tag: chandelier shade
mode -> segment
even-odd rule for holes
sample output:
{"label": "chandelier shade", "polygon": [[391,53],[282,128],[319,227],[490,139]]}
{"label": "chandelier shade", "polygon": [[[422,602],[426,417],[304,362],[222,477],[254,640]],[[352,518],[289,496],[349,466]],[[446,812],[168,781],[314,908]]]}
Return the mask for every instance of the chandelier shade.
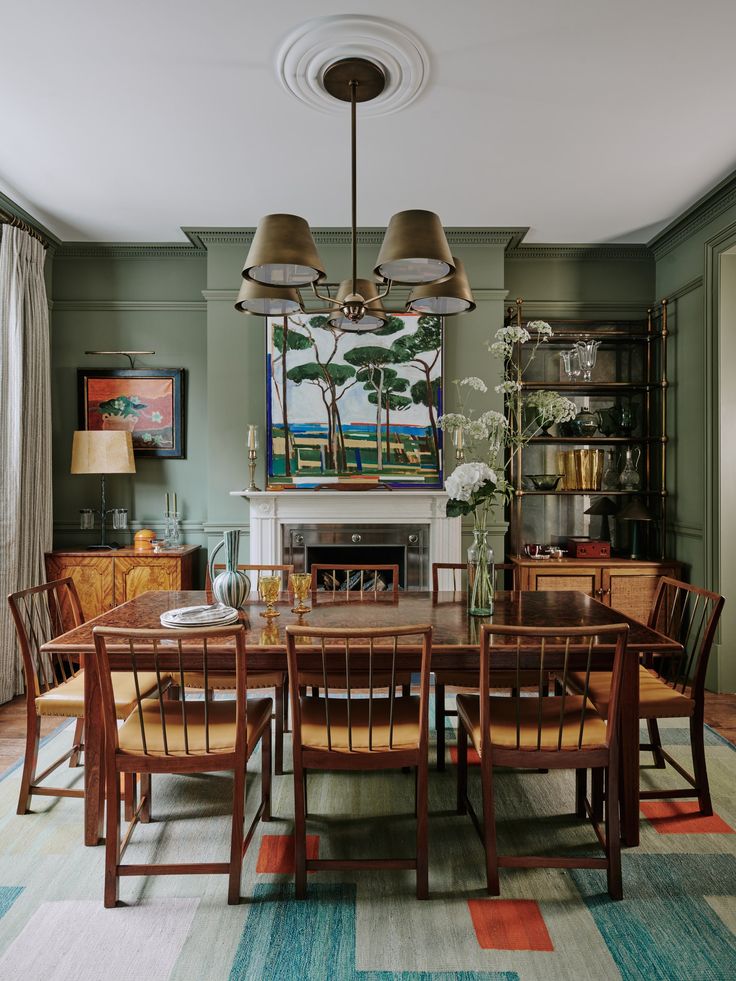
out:
{"label": "chandelier shade", "polygon": [[408,309],[415,313],[446,316],[473,311],[476,306],[464,266],[461,260],[453,256],[452,260],[455,268],[455,272],[439,282],[414,287],[409,296]]}
{"label": "chandelier shade", "polygon": [[[378,293],[377,285],[369,280],[358,278],[354,284],[352,279],[343,280],[339,285],[336,300],[340,307],[329,319],[330,325],[347,331],[360,332],[373,330],[383,325],[388,317]],[[344,313],[347,308],[351,316]]]}
{"label": "chandelier shade", "polygon": [[324,280],[325,272],[308,224],[304,218],[288,214],[271,214],[262,218],[259,222],[247,256],[243,272],[243,277],[264,285],[283,288],[305,286]]}
{"label": "chandelier shade", "polygon": [[234,307],[241,312],[262,316],[286,316],[302,312],[302,307],[299,295],[295,288],[279,288],[267,286],[246,279],[242,282],[237,300]]}
{"label": "chandelier shade", "polygon": [[452,257],[440,219],[435,213],[423,210],[407,210],[395,214],[389,221],[376,264],[375,273],[384,280],[411,285],[433,282],[444,278],[453,272],[454,266]]}

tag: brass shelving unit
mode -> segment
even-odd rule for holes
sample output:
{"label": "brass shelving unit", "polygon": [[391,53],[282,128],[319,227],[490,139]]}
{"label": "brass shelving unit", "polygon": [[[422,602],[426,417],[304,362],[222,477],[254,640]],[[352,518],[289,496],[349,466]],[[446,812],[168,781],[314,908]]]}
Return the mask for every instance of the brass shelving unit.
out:
{"label": "brass shelving unit", "polygon": [[[570,381],[545,377],[522,382],[516,405],[516,418],[521,426],[524,395],[535,390],[553,390],[573,399],[581,406],[580,398],[627,398],[641,408],[641,419],[632,435],[579,437],[548,434],[534,437],[526,447],[514,450],[509,461],[510,480],[514,490],[509,509],[510,539],[509,555],[520,555],[523,541],[552,541],[551,529],[540,527],[524,535],[524,500],[551,497],[561,501],[586,497],[593,499],[604,496],[619,498],[642,497],[653,513],[658,532],[657,551],[662,560],[665,556],[667,532],[667,363],[668,316],[667,300],[662,300],[640,320],[558,320],[546,318],[554,330],[553,338],[539,347],[537,356],[544,375],[555,352],[569,347],[580,339],[595,339],[603,341],[592,381]],[[637,491],[568,489],[549,491],[528,489],[523,483],[524,474],[551,471],[525,470],[525,457],[536,450],[538,457],[558,444],[561,448],[590,447],[617,449],[637,445],[641,451],[639,467],[642,483]],[[600,362],[600,352],[609,351],[608,370],[616,373],[614,378],[594,378]],[[523,323],[523,300],[517,299],[516,305],[508,308],[506,322]],[[525,364],[525,353],[533,346],[531,341],[526,344],[515,344],[513,362],[517,369]],[[582,515],[569,512],[566,535],[583,534],[583,528],[573,526]],[[628,377],[621,377],[623,363],[627,363]],[[558,523],[553,533],[564,537]]]}

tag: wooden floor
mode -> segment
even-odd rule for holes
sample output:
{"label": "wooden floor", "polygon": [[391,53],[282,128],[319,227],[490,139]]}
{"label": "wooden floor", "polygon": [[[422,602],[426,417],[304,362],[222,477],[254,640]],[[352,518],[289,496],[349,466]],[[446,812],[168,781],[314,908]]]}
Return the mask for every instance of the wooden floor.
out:
{"label": "wooden floor", "polygon": [[[0,773],[16,762],[24,755],[25,741],[25,701],[22,695],[0,706]],[[725,738],[736,746],[736,694],[718,694],[706,693],[706,722]],[[42,720],[42,734],[46,735],[60,724],[63,720],[59,718],[47,717]]]}

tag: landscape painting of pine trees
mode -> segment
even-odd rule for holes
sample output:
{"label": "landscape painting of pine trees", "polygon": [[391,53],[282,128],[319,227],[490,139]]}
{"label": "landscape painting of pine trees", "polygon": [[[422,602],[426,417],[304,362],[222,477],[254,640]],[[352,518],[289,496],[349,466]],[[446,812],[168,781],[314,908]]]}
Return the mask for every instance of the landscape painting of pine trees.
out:
{"label": "landscape painting of pine trees", "polygon": [[385,483],[397,487],[442,488],[441,435],[436,422],[442,411],[442,317],[423,315],[392,316],[375,332],[353,333],[332,326],[325,315],[268,318],[267,355],[268,486],[310,486],[326,483]]}

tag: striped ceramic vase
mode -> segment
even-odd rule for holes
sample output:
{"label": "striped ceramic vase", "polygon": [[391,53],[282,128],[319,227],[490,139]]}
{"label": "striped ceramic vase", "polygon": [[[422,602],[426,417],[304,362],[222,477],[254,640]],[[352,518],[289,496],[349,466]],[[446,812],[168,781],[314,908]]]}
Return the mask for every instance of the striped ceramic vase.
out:
{"label": "striped ceramic vase", "polygon": [[[237,569],[240,533],[237,529],[224,532],[223,540],[215,548],[210,557],[209,568],[212,591],[216,600],[225,605],[235,608],[241,607],[249,595],[251,586],[249,578],[244,572]],[[215,557],[223,546],[225,547],[226,569],[215,576]]]}

